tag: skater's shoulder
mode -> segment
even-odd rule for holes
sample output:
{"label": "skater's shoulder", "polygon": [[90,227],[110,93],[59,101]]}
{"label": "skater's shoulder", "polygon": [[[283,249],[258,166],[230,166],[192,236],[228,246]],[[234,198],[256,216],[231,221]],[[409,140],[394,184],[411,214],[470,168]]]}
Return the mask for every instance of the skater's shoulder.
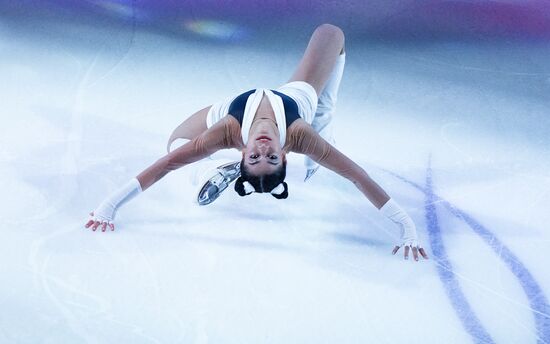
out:
{"label": "skater's shoulder", "polygon": [[216,123],[212,128],[216,127],[220,127],[225,129],[226,130],[240,130],[241,125],[238,121],[238,120],[231,116],[224,116],[221,120]]}
{"label": "skater's shoulder", "polygon": [[217,136],[221,145],[225,148],[233,148],[242,146],[241,129],[239,122],[235,118],[231,116],[226,116],[209,129],[211,135]]}
{"label": "skater's shoulder", "polygon": [[309,135],[313,133],[314,135],[315,131],[311,125],[307,123],[304,119],[300,118],[296,120],[287,128],[287,135],[293,136],[294,137],[298,137],[302,135]]}
{"label": "skater's shoulder", "polygon": [[303,146],[310,144],[313,139],[318,136],[314,129],[304,120],[300,118],[295,121],[288,127],[286,137],[285,150],[288,151],[300,152],[303,150]]}

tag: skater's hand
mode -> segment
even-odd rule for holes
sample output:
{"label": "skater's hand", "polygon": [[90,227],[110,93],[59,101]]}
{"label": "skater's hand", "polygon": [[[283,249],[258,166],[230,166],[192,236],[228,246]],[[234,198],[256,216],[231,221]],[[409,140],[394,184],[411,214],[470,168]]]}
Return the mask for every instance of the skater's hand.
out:
{"label": "skater's hand", "polygon": [[90,213],[91,219],[86,223],[85,228],[90,228],[94,231],[95,231],[99,228],[104,232],[109,228],[113,232],[115,228],[114,223],[113,223],[109,220],[102,218],[99,216],[95,216],[93,211],[91,212]]}
{"label": "skater's hand", "polygon": [[392,251],[392,254],[396,254],[401,247],[404,247],[404,258],[406,261],[409,257],[409,253],[412,248],[413,257],[415,261],[419,260],[418,253],[425,259],[428,259],[428,256],[423,248],[418,244],[418,237],[415,224],[410,216],[394,201],[390,199],[381,209],[388,218],[397,225],[400,231],[400,239]]}
{"label": "skater's hand", "polygon": [[102,203],[94,210],[90,214],[91,217],[84,227],[91,228],[95,232],[99,227],[104,233],[108,228],[112,231],[115,229],[114,220],[119,207],[137,195],[142,192],[141,186],[139,181],[137,178],[133,178],[126,184],[104,199]]}
{"label": "skater's hand", "polygon": [[420,253],[421,256],[425,259],[429,259],[428,256],[425,251],[422,247],[415,243],[410,243],[406,245],[396,245],[393,250],[392,253],[394,255],[397,253],[400,248],[400,247],[404,246],[404,259],[406,260],[408,259],[410,250],[412,249],[413,257],[415,261],[419,260],[418,254]]}

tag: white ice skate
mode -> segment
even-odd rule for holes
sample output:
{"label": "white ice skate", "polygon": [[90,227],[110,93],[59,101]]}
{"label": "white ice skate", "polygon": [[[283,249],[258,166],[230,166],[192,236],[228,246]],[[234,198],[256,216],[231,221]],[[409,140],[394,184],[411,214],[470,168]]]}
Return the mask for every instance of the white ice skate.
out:
{"label": "white ice skate", "polygon": [[197,203],[202,206],[207,205],[215,201],[226,188],[240,176],[240,161],[227,163],[219,166],[215,170],[211,170],[210,175],[205,176],[208,178],[201,188],[197,196]]}

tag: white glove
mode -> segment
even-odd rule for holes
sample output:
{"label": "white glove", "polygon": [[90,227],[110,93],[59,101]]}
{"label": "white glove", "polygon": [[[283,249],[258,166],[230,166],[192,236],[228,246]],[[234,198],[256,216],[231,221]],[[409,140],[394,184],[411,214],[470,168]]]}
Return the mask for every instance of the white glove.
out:
{"label": "white glove", "polygon": [[102,231],[106,230],[107,224],[114,231],[114,226],[113,221],[116,215],[116,212],[120,206],[124,204],[142,192],[142,188],[137,178],[133,178],[122,187],[106,198],[94,211],[90,213],[91,217],[85,227],[89,228],[91,225],[94,232],[100,224],[102,227]]}
{"label": "white glove", "polygon": [[400,229],[400,240],[393,250],[393,255],[398,251],[400,247],[405,247],[405,259],[408,259],[408,253],[410,248],[412,248],[415,260],[418,260],[418,251],[426,259],[428,258],[423,248],[418,243],[418,238],[415,224],[408,214],[392,199],[391,199],[380,208],[380,212],[396,224],[397,224]]}

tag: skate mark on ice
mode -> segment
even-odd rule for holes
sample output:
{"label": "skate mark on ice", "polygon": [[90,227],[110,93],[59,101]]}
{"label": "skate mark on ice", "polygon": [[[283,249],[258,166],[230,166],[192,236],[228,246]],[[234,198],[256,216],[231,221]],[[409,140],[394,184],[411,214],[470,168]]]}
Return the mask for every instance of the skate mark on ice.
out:
{"label": "skate mark on ice", "polygon": [[[540,286],[533,276],[517,256],[506,246],[488,229],[472,217],[444,199],[440,197],[431,190],[407,179],[389,170],[382,170],[425,194],[432,193],[432,204],[436,202],[442,205],[453,215],[464,222],[478,235],[483,239],[486,243],[505,264],[518,280],[529,302],[529,308],[532,312],[534,317],[537,336],[537,343],[550,343],[550,305]],[[500,297],[505,298],[510,302],[524,307],[524,305],[495,292],[491,290],[488,290]],[[427,169],[431,178],[431,166]],[[481,288],[487,289],[481,285]]]}
{"label": "skate mark on ice", "polygon": [[470,336],[477,342],[490,343],[494,343],[494,341],[484,327],[472,308],[462,290],[459,282],[453,272],[453,267],[447,254],[445,246],[443,242],[435,204],[436,198],[433,192],[433,185],[431,169],[429,166],[426,174],[425,205],[425,214],[428,233],[433,254],[436,257],[438,274],[453,307],[463,326]]}

